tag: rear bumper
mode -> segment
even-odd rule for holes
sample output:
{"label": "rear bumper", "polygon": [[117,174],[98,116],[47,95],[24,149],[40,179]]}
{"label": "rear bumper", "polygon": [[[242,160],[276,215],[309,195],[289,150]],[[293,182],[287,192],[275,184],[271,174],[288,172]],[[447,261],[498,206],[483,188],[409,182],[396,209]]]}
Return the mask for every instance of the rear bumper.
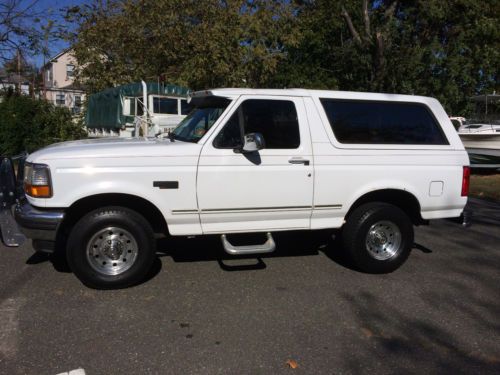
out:
{"label": "rear bumper", "polygon": [[470,208],[465,208],[460,216],[455,218],[450,219],[450,221],[460,224],[464,227],[469,227],[472,225],[473,217],[473,212]]}
{"label": "rear bumper", "polygon": [[56,240],[57,231],[64,217],[64,210],[60,209],[40,209],[31,205],[26,201],[23,202],[16,205],[14,212],[14,216],[17,222],[25,236],[33,240],[52,241]]}

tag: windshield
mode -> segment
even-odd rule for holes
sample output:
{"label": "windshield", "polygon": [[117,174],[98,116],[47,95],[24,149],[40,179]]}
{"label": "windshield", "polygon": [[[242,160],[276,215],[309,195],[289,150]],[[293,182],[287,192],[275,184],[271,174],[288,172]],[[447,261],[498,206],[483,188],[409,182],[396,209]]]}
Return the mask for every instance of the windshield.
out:
{"label": "windshield", "polygon": [[217,98],[213,97],[209,100],[205,100],[199,103],[200,104],[195,103],[195,107],[188,116],[184,118],[180,124],[171,132],[171,135],[174,139],[182,141],[195,143],[199,141],[218,119],[230,103],[230,100],[223,98]]}

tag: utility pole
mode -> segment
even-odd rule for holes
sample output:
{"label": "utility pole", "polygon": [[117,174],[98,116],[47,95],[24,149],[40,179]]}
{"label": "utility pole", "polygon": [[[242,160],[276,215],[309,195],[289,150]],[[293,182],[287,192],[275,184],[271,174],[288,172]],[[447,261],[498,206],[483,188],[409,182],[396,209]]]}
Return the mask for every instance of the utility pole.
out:
{"label": "utility pole", "polygon": [[17,52],[17,69],[18,87],[18,93],[20,94],[22,93],[21,74],[21,57],[20,50],[18,47]]}
{"label": "utility pole", "polygon": [[42,93],[43,99],[47,99],[46,90],[46,70],[45,72],[46,67],[47,59],[49,56],[48,43],[50,32],[52,28],[54,22],[50,20],[44,28],[43,26],[44,32],[44,43],[42,51],[43,51],[43,63],[41,71],[42,79]]}

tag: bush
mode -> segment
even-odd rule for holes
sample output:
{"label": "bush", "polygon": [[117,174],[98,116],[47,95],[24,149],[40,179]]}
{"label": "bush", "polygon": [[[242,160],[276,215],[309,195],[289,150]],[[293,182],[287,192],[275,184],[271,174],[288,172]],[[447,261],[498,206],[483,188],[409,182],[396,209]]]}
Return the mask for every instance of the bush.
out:
{"label": "bush", "polygon": [[85,137],[85,132],[81,126],[73,121],[70,111],[66,108],[62,107],[57,107],[48,101],[33,99],[29,97],[10,93],[0,97],[0,155],[14,155],[24,151],[31,152],[53,143],[62,141],[79,139]]}

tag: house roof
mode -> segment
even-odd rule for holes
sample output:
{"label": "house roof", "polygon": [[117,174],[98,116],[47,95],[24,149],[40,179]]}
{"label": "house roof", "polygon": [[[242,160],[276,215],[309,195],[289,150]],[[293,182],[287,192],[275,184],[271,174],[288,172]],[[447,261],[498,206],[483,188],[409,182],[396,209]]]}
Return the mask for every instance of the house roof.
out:
{"label": "house roof", "polygon": [[15,73],[9,73],[4,71],[0,71],[0,83],[12,83],[16,84],[30,82],[30,79],[22,75],[19,75]]}
{"label": "house roof", "polygon": [[60,52],[54,56],[49,59],[42,67],[42,69],[44,68],[51,63],[57,61],[58,58],[67,53],[71,51],[71,48],[68,48]]}

